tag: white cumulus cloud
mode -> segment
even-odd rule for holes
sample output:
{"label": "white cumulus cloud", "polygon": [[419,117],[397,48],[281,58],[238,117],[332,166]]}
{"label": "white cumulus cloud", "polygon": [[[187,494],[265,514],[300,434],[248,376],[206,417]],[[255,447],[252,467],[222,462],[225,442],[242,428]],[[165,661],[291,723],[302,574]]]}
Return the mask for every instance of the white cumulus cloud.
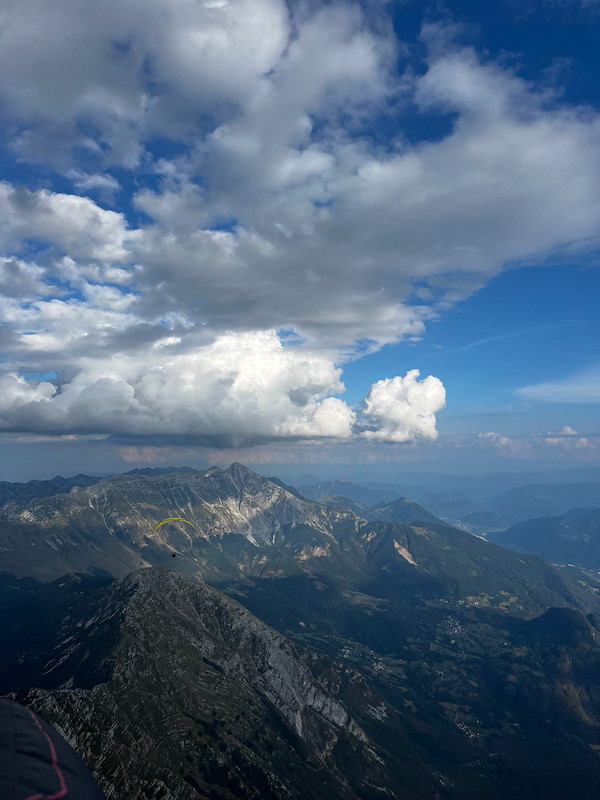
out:
{"label": "white cumulus cloud", "polygon": [[365,417],[372,422],[375,428],[362,431],[361,436],[376,441],[407,442],[418,438],[435,439],[437,435],[435,413],[445,407],[446,395],[444,387],[440,380],[431,376],[419,381],[419,370],[410,370],[405,377],[396,377],[381,380],[372,385],[365,400]]}
{"label": "white cumulus cloud", "polygon": [[[347,439],[353,436],[358,414],[342,400],[331,395],[342,393],[341,370],[321,354],[284,346],[274,331],[221,335],[211,344],[183,353],[169,354],[162,348],[144,360],[136,356],[115,356],[109,362],[87,361],[71,381],[57,389],[51,382],[27,380],[17,375],[3,375],[0,396],[0,425],[6,430],[32,430],[50,432],[108,433],[191,437],[234,444],[277,438],[326,438]],[[438,380],[430,377],[419,383],[415,370],[405,377],[373,385],[366,401],[366,417],[378,427],[367,434],[378,440],[402,441],[436,437],[434,413],[443,405],[444,389]]]}
{"label": "white cumulus cloud", "polygon": [[57,193],[41,190],[35,192],[13,186],[6,182],[0,182],[0,244],[7,249],[17,249],[30,239],[40,240],[60,254],[67,254],[74,259],[99,261],[103,263],[127,260],[128,253],[125,247],[125,221],[122,214],[101,208],[90,199],[71,194]]}

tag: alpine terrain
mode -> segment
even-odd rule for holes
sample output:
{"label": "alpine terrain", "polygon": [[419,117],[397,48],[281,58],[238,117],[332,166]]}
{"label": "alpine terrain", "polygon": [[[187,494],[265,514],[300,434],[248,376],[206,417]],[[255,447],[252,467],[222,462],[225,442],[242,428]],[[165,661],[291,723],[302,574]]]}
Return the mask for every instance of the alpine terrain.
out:
{"label": "alpine terrain", "polygon": [[4,619],[0,669],[0,691],[27,704],[54,723],[90,765],[109,798],[211,798],[296,798],[509,800],[595,798],[600,777],[600,591],[596,574],[509,550],[441,523],[430,513],[401,498],[372,509],[389,518],[364,519],[347,505],[308,500],[295,490],[235,463],[229,469],[115,476],[46,497],[8,501],[0,511],[0,604]]}

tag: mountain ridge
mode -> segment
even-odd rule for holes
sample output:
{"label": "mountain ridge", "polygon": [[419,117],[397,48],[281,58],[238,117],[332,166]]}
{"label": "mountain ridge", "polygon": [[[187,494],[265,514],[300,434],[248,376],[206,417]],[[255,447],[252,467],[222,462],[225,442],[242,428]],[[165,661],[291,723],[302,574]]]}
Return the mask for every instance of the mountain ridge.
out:
{"label": "mountain ridge", "polygon": [[[107,795],[135,799],[157,796],[156,766],[161,769],[172,797],[213,796],[226,797],[234,788],[240,797],[330,797],[359,800],[350,783],[363,785],[360,797],[384,797],[369,787],[369,781],[385,780],[385,772],[365,733],[335,696],[341,682],[369,696],[358,675],[350,678],[329,662],[294,645],[223,593],[160,567],[138,571],[99,590],[79,612],[73,602],[55,626],[64,639],[44,655],[45,688],[17,688],[17,697],[59,725],[97,774]],[[352,754],[356,767],[346,773],[339,763],[340,751]],[[88,719],[112,716],[112,725],[90,729]],[[157,761],[153,768],[140,762],[150,754]],[[223,753],[231,758],[229,768],[222,770]],[[202,758],[201,770],[193,766],[196,759]],[[102,753],[112,751],[108,765]],[[268,721],[267,735],[260,731]]]}

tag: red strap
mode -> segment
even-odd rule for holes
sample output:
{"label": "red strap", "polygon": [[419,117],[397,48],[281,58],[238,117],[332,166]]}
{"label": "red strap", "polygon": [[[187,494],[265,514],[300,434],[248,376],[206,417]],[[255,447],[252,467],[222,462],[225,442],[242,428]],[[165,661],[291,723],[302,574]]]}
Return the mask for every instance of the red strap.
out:
{"label": "red strap", "polygon": [[57,792],[50,795],[37,794],[29,796],[24,800],[57,800],[66,796],[68,790],[64,775],[58,763],[58,759],[54,745],[50,737],[43,728],[35,714],[29,709],[27,709],[38,729],[46,739],[50,753],[51,759],[51,765],[57,776],[60,788]]}

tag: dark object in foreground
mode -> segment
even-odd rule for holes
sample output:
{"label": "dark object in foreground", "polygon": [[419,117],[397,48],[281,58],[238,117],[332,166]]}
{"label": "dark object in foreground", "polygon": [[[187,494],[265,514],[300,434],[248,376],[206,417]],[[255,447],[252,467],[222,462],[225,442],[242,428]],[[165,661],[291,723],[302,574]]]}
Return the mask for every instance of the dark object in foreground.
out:
{"label": "dark object in foreground", "polygon": [[106,800],[85,764],[54,728],[29,709],[11,701],[0,699],[0,797],[33,800],[48,798],[71,800]]}
{"label": "dark object in foreground", "polygon": [[172,555],[172,558],[175,558],[177,554],[173,552],[171,555]]}

